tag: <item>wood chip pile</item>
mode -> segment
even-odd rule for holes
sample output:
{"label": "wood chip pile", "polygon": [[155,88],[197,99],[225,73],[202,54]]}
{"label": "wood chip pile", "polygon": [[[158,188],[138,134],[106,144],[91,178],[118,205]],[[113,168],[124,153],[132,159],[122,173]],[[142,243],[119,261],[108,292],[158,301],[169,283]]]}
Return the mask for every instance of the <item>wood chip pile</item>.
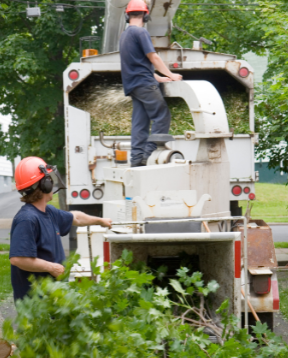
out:
{"label": "wood chip pile", "polygon": [[[130,96],[125,97],[121,80],[120,75],[112,77],[106,78],[99,76],[76,88],[70,95],[70,103],[74,106],[90,113],[91,117],[91,127],[92,135],[98,135],[101,130],[107,135],[130,135],[131,131],[132,101]],[[229,126],[234,128],[236,133],[249,133],[249,128],[248,97],[246,93],[234,92],[231,90],[221,94],[228,115]],[[170,129],[170,134],[176,135],[183,134],[185,130],[193,130],[194,126],[191,114],[185,101],[180,98],[165,98],[168,104],[172,118]]]}

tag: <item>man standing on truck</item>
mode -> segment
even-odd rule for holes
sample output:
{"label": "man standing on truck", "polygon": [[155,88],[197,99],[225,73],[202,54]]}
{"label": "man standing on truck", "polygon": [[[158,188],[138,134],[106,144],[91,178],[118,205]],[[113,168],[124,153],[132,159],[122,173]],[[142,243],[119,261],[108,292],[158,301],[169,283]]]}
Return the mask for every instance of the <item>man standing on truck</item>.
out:
{"label": "man standing on truck", "polygon": [[68,212],[57,209],[47,203],[52,200],[53,194],[62,189],[66,189],[57,170],[56,166],[48,165],[41,158],[35,157],[27,157],[20,162],[16,168],[15,174],[16,188],[22,196],[21,201],[25,203],[16,215],[13,220],[11,231],[10,259],[11,267],[11,279],[14,295],[14,300],[21,299],[29,292],[31,284],[28,279],[32,273],[37,277],[42,276],[48,276],[57,277],[64,272],[64,267],[62,264],[65,259],[61,238],[69,233],[72,225],[76,226],[99,225],[110,228],[112,220],[107,218],[100,218],[95,216],[91,216],[79,211],[74,211]]}
{"label": "man standing on truck", "polygon": [[[124,90],[126,96],[131,95],[133,104],[131,139],[131,167],[145,166],[149,155],[156,149],[156,144],[152,142],[147,142],[150,126],[150,120],[152,124],[151,134],[168,133],[169,131],[171,116],[167,104],[160,90],[159,82],[163,82],[178,81],[182,79],[182,75],[171,73],[162,60],[155,51],[149,33],[143,26],[149,19],[149,9],[143,0],[131,0],[127,6],[125,14],[126,20],[129,24],[128,28],[122,33],[120,40],[121,73]],[[161,77],[154,73],[154,67],[161,73],[168,77]]]}

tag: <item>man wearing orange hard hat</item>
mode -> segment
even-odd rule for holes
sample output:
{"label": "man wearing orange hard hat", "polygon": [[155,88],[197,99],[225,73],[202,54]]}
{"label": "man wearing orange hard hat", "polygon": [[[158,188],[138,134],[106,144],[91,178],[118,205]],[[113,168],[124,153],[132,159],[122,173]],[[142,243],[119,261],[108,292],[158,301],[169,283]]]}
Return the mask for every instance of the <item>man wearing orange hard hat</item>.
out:
{"label": "man wearing orange hard hat", "polygon": [[[126,22],[130,24],[127,29],[122,33],[120,40],[121,73],[124,90],[126,96],[131,95],[133,104],[131,139],[131,166],[134,167],[146,165],[146,162],[152,151],[157,148],[155,143],[147,141],[149,135],[150,123],[152,120],[151,134],[168,133],[170,125],[171,116],[167,105],[159,87],[159,83],[163,82],[178,81],[182,79],[181,75],[173,73],[168,69],[162,60],[157,54],[153,46],[149,33],[143,26],[150,19],[148,7],[144,1],[140,0],[131,0],[128,5],[125,11]],[[161,77],[154,73],[154,68],[159,72],[167,77]]]}
{"label": "man wearing orange hard hat", "polygon": [[14,217],[11,230],[10,260],[11,266],[11,279],[14,295],[14,300],[21,299],[28,293],[31,285],[27,278],[33,273],[36,277],[43,276],[49,276],[56,277],[60,275],[64,272],[64,267],[62,264],[65,259],[61,238],[69,233],[72,225],[77,226],[98,225],[111,228],[111,219],[89,216],[82,212],[76,211],[67,212],[46,204],[52,200],[53,194],[57,192],[61,189],[66,189],[56,166],[46,164],[43,159],[36,157],[27,157],[20,162],[16,168],[15,174],[16,188],[22,196],[21,201],[25,203]]}

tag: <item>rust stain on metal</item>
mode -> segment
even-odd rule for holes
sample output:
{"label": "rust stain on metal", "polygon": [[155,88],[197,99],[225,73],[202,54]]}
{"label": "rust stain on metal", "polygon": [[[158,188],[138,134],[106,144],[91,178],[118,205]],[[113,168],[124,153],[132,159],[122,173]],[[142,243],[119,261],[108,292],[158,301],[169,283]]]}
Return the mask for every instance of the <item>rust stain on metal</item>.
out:
{"label": "rust stain on metal", "polygon": [[79,81],[75,81],[70,85],[72,86],[68,85],[66,88],[66,92],[68,93],[72,91],[77,85],[78,87]]}
{"label": "rust stain on metal", "polygon": [[[257,295],[257,308],[256,308],[258,312],[264,311],[264,312],[268,310],[269,310],[269,300],[266,299],[269,294],[266,295]],[[267,300],[268,302],[268,304],[267,305]]]}
{"label": "rust stain on metal", "polygon": [[165,10],[163,17],[165,17],[166,16],[168,11],[172,4],[172,0],[168,1],[170,2],[165,2],[163,5],[163,6]]}
{"label": "rust stain on metal", "polygon": [[150,210],[151,210],[151,217],[155,217],[155,215],[154,211],[155,205],[148,205]]}
{"label": "rust stain on metal", "polygon": [[238,72],[241,66],[241,63],[236,61],[226,61],[225,65],[225,69],[227,69],[227,70],[232,67],[235,67],[235,70]]}
{"label": "rust stain on metal", "polygon": [[[262,220],[252,220],[248,223],[255,223],[260,227],[256,228],[247,228],[248,236],[247,240],[248,250],[248,268],[253,267],[260,267],[262,266],[272,268],[277,267],[277,262],[274,245],[272,231],[270,227]],[[243,226],[238,226],[238,230],[236,230],[241,232],[242,248],[242,254],[243,256],[244,240],[244,231]]]}
{"label": "rust stain on metal", "polygon": [[184,199],[184,203],[188,210],[188,215],[189,217],[192,216],[192,212],[195,205],[191,206],[188,205],[185,201]]}
{"label": "rust stain on metal", "polygon": [[[273,300],[271,297],[271,292],[267,294],[263,295],[255,295],[254,291],[252,291],[252,294],[249,298],[251,303],[253,307],[256,312],[269,312],[273,311]],[[243,298],[242,305],[242,312],[244,312],[244,300]],[[250,308],[248,308],[248,311],[251,312]]]}
{"label": "rust stain on metal", "polygon": [[178,55],[177,60],[179,62],[183,61],[181,60],[186,61],[187,60],[187,56],[183,56],[183,60],[180,55],[179,57]]}

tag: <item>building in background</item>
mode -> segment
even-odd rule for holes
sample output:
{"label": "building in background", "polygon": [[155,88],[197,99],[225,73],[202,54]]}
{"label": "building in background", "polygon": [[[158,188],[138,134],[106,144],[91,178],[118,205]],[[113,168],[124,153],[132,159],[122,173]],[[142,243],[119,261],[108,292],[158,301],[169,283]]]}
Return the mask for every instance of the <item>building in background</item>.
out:
{"label": "building in background", "polygon": [[[5,157],[7,156],[0,156],[0,193],[3,193],[12,191],[12,187],[13,169],[12,163]],[[0,113],[0,120],[1,130],[4,132],[8,131],[7,130],[11,120],[8,116],[2,116]]]}
{"label": "building in background", "polygon": [[283,172],[284,171],[275,171],[275,169],[270,169],[268,168],[269,162],[269,160],[263,160],[261,159],[256,161],[255,166],[255,171],[259,171],[259,182],[262,183],[284,184],[288,183],[288,174]]}

